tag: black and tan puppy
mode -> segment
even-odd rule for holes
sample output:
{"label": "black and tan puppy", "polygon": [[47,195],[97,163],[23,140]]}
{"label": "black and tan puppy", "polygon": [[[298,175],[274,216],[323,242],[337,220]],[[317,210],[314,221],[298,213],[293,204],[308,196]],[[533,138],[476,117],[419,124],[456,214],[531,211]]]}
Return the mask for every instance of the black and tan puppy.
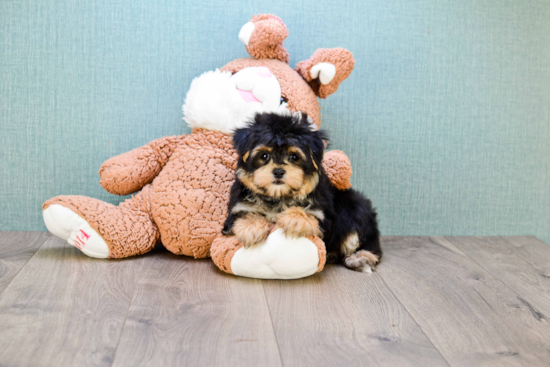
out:
{"label": "black and tan puppy", "polygon": [[229,206],[229,214],[222,232],[227,235],[235,234],[245,248],[264,241],[276,223],[288,237],[303,237],[315,234],[324,240],[327,250],[329,262],[342,261],[349,269],[370,272],[378,262],[382,254],[380,246],[376,215],[370,201],[353,189],[341,191],[332,186],[321,165],[325,148],[326,134],[311,123],[307,116],[298,113],[292,115],[258,114],[248,127],[236,130],[233,140],[239,155],[237,178],[232,188]]}

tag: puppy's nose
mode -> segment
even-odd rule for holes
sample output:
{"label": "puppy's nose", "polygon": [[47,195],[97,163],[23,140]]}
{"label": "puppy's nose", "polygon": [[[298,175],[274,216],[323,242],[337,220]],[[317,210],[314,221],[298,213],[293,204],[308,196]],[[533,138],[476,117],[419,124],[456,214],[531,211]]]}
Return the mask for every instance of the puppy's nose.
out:
{"label": "puppy's nose", "polygon": [[283,177],[286,172],[284,169],[281,168],[277,168],[273,170],[273,174],[275,178],[279,179]]}

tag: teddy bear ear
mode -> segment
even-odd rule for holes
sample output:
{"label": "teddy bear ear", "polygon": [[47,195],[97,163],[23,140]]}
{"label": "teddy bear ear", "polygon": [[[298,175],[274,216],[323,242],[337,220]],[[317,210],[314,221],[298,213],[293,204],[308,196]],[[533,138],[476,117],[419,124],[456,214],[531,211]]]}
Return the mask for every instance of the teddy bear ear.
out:
{"label": "teddy bear ear", "polygon": [[280,18],[276,16],[268,14],[260,14],[253,17],[250,22],[246,23],[241,29],[239,33],[239,40],[245,44],[248,53],[253,57],[257,59],[276,59],[288,63],[289,59],[289,55],[283,46],[283,42],[288,36],[288,30]]}
{"label": "teddy bear ear", "polygon": [[297,64],[296,70],[309,84],[319,98],[326,98],[337,90],[341,82],[347,78],[353,70],[355,61],[350,51],[342,48],[333,48],[331,49],[319,49],[308,59]]}

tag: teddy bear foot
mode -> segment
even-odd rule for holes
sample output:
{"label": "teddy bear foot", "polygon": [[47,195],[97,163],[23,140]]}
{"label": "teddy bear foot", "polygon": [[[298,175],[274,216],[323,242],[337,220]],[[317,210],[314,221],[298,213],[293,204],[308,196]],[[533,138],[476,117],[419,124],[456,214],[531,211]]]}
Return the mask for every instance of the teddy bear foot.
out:
{"label": "teddy bear foot", "polygon": [[70,245],[74,246],[83,252],[86,256],[97,258],[109,258],[109,249],[107,244],[95,230],[91,228],[89,224],[82,218],[71,210],[59,204],[52,204],[43,211],[43,216],[46,227],[51,233],[60,238],[67,241]]}
{"label": "teddy bear foot", "polygon": [[316,236],[311,236],[307,238],[287,238],[283,233],[282,229],[278,228],[270,234],[264,243],[244,249],[235,236],[218,237],[212,245],[211,252],[213,261],[222,271],[239,276],[264,279],[296,279],[306,277],[322,270],[326,260],[326,253],[323,242]]}

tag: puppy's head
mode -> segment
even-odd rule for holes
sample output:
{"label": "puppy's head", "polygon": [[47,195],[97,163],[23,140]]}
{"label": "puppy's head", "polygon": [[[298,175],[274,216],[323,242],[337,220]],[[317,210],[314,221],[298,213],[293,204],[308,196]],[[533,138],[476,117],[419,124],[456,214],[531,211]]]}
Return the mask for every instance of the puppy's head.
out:
{"label": "puppy's head", "polygon": [[237,178],[247,187],[255,193],[277,199],[284,197],[302,199],[312,192],[318,184],[325,144],[327,137],[325,132],[317,128],[306,115],[301,113],[287,114],[264,113],[256,115],[248,127],[236,130],[233,140],[239,155]]}

